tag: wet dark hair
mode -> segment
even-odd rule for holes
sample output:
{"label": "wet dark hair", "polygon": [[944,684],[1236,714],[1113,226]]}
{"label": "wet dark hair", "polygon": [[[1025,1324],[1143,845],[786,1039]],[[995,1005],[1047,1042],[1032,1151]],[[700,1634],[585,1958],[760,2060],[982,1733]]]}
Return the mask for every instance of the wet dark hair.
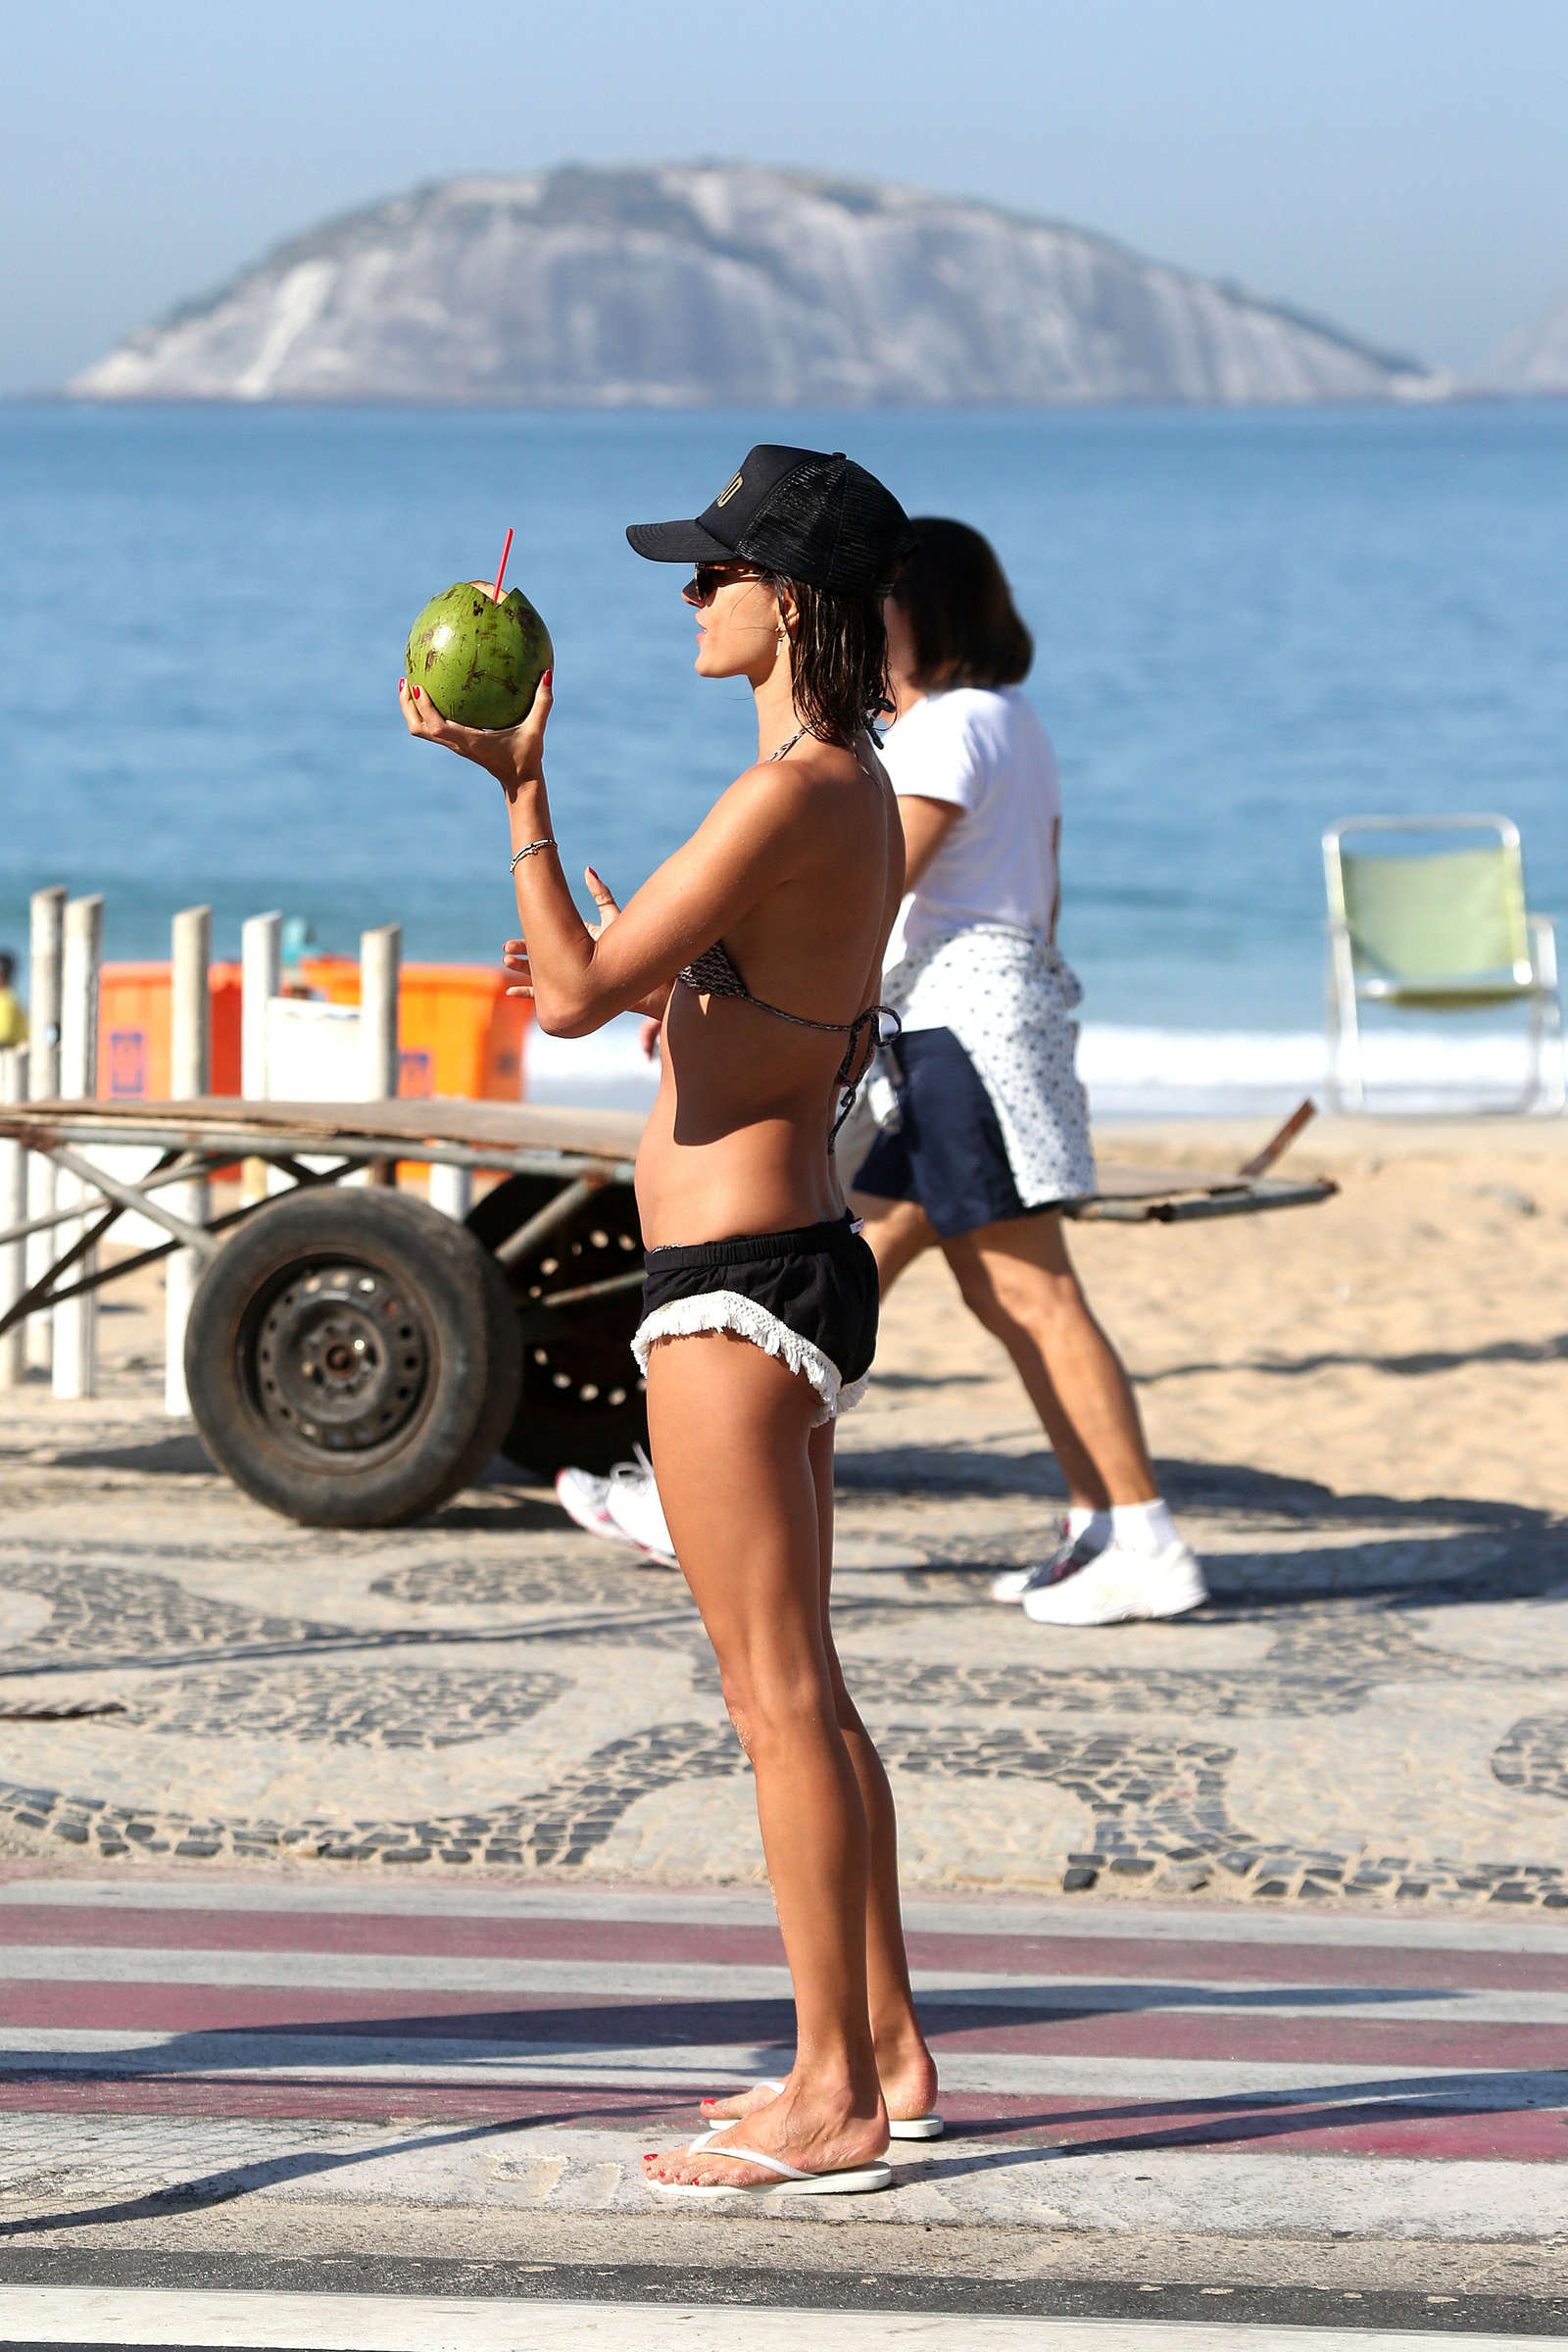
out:
{"label": "wet dark hair", "polygon": [[8,986],[15,972],[15,958],[10,951],[0,949],[0,986]]}
{"label": "wet dark hair", "polygon": [[880,595],[840,594],[768,573],[767,583],[781,599],[787,594],[794,601],[797,616],[790,638],[794,708],[814,738],[846,747],[893,708],[888,675],[888,648]]}
{"label": "wet dark hair", "polygon": [[981,533],[955,519],[925,515],[911,520],[917,543],[894,585],[892,596],[910,625],[915,659],[914,684],[927,692],[958,687],[994,688],[1018,684],[1027,674],[1033,659],[1033,637],[1015,609],[1009,585],[994,550]]}

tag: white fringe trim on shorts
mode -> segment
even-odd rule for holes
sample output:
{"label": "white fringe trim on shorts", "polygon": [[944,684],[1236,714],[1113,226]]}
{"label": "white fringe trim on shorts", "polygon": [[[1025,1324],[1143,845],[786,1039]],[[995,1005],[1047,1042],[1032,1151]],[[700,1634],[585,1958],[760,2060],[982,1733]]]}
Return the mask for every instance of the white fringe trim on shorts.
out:
{"label": "white fringe trim on shorts", "polygon": [[640,1371],[646,1375],[651,1348],[660,1341],[702,1334],[728,1333],[755,1345],[808,1381],[821,1401],[811,1426],[820,1427],[860,1402],[869,1387],[869,1374],[847,1385],[827,1354],[747,1295],[731,1291],[717,1290],[665,1302],[642,1321],[630,1345]]}

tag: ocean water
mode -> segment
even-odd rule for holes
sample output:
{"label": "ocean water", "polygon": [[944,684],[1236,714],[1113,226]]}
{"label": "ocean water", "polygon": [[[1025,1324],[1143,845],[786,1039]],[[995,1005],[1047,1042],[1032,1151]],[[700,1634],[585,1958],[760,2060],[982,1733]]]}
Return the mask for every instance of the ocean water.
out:
{"label": "ocean water", "polygon": [[[1038,641],[1029,691],[1057,743],[1065,789],[1063,946],[1085,979],[1086,1063],[1104,1105],[1281,1097],[1315,1075],[1320,1011],[1323,825],[1348,813],[1504,809],[1522,826],[1534,905],[1568,917],[1568,404],[1238,413],[580,414],[0,407],[0,574],[8,624],[0,779],[0,944],[24,942],[26,894],[45,881],[104,892],[110,956],[163,955],[173,909],[210,900],[220,952],[234,952],[243,915],[275,906],[310,918],[323,946],[351,949],[365,924],[401,919],[409,956],[484,959],[513,925],[503,816],[485,778],[404,735],[394,696],[408,622],[435,589],[493,568],[507,525],[516,529],[510,575],[545,612],[558,650],[550,764],[556,824],[571,871],[591,858],[624,897],[682,837],[754,748],[745,687],[696,680],[678,569],[641,564],[624,546],[623,523],[699,510],[757,439],[847,448],[886,477],[911,511],[956,513],[993,536]],[[571,1094],[634,1082],[624,1040],[543,1054],[537,1080]],[[1483,1038],[1416,1045],[1437,1075],[1493,1068]]]}

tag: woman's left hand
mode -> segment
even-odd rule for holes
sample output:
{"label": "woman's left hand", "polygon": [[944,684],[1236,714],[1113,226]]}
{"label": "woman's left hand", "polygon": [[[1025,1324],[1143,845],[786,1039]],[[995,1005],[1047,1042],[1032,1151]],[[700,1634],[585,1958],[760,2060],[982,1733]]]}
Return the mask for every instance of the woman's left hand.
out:
{"label": "woman's left hand", "polygon": [[514,939],[505,943],[502,960],[504,969],[514,985],[509,985],[505,992],[510,997],[532,998],[535,994],[531,978],[531,966],[524,940]]}
{"label": "woman's left hand", "polygon": [[[588,865],[584,873],[585,882],[598,909],[600,920],[587,926],[592,937],[599,941],[620,911],[617,901],[594,868]],[[641,1013],[652,1018],[656,1029],[662,1021],[669,992],[665,987],[627,1006],[628,1011]]]}
{"label": "woman's left hand", "polygon": [[620,911],[617,901],[591,865],[584,868],[584,880],[598,909],[600,920],[588,926],[591,936],[598,940]]}
{"label": "woman's left hand", "polygon": [[[502,960],[504,968],[515,983],[505,991],[509,996],[532,997],[531,970],[525,940],[518,938],[505,942]],[[590,936],[597,941],[619,912],[617,902],[594,869],[590,866],[584,869],[584,879],[599,911],[599,921],[586,926]]]}
{"label": "woman's left hand", "polygon": [[528,712],[518,724],[509,729],[476,729],[448,720],[435,709],[426,693],[404,678],[399,681],[400,704],[410,735],[437,743],[485,769],[499,780],[510,797],[528,783],[543,783],[543,739],[553,702],[553,671],[543,674]]}
{"label": "woman's left hand", "polygon": [[[532,998],[535,994],[525,939],[517,938],[505,942],[502,958],[503,966],[513,984],[505,992],[511,997]],[[598,909],[600,920],[584,927],[597,942],[620,912],[616,899],[592,866],[585,868],[584,879]],[[626,1008],[647,1015],[656,1041],[670,992],[666,984]],[[654,1046],[645,1035],[643,1041],[644,1053],[653,1058]]]}

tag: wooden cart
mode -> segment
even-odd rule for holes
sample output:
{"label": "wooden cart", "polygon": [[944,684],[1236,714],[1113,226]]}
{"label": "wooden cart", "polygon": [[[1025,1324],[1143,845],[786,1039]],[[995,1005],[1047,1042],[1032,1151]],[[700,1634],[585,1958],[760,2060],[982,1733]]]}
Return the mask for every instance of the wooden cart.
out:
{"label": "wooden cart", "polygon": [[[0,1318],[0,1330],[189,1247],[206,1261],[186,1330],[185,1366],[192,1410],[214,1458],[247,1493],[304,1524],[389,1525],[425,1513],[473,1478],[498,1451],[545,1478],[568,1462],[603,1471],[646,1438],[645,1404],[628,1347],[638,1316],[644,1254],[631,1178],[642,1119],[635,1114],[438,1099],[368,1103],[258,1102],[216,1098],[167,1103],[54,1102],[0,1106],[0,1137],[44,1154],[87,1190],[87,1200],[0,1233],[0,1248],[37,1231],[67,1232],[51,1264]],[[1282,1180],[1267,1171],[1305,1118],[1300,1112],[1246,1169],[1228,1176],[1104,1167],[1096,1198],[1069,1207],[1072,1216],[1168,1222],[1319,1202],[1337,1189],[1328,1179]],[[161,1192],[255,1159],[286,1177],[289,1189],[194,1225],[168,1208]],[[462,1225],[391,1185],[396,1162],[499,1173]],[[89,1272],[90,1253],[128,1210],[166,1230],[165,1242]],[[147,1173],[128,1182],[92,1156],[110,1147],[156,1152]],[[362,1169],[372,1182],[344,1189],[339,1180]]]}

